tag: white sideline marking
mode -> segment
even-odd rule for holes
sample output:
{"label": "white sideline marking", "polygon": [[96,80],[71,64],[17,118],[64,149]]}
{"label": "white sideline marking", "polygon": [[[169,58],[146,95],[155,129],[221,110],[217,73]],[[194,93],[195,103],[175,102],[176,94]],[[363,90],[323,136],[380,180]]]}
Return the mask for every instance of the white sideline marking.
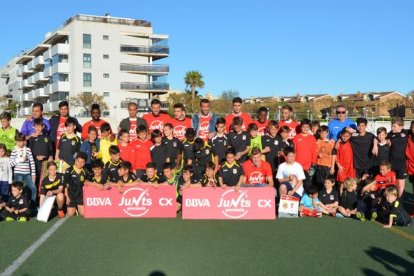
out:
{"label": "white sideline marking", "polygon": [[64,217],[66,218],[61,219],[57,222],[46,232],[36,241],[21,254],[4,272],[0,274],[0,276],[7,276],[11,275],[30,257],[38,247],[40,247],[58,228],[65,222],[68,217]]}

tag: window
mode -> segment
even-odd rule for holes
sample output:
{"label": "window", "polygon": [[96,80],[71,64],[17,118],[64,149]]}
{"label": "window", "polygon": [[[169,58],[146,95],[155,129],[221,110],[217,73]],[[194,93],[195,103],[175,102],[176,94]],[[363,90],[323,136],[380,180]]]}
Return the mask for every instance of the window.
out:
{"label": "window", "polygon": [[108,54],[104,54],[103,57],[103,59],[109,59],[109,55]]}
{"label": "window", "polygon": [[109,74],[108,73],[104,73],[103,76],[103,78],[109,78]]}
{"label": "window", "polygon": [[376,108],[374,106],[371,110],[373,111],[371,112],[375,112],[376,110]]}
{"label": "window", "polygon": [[111,93],[107,92],[103,92],[103,97],[109,97],[109,94]]}
{"label": "window", "polygon": [[83,73],[83,86],[86,87],[91,87],[92,85],[92,74],[90,73]]}
{"label": "window", "polygon": [[61,82],[68,82],[69,80],[69,76],[68,74],[56,73],[52,75],[52,83]]}
{"label": "window", "polygon": [[109,40],[109,36],[107,35],[103,35],[103,40]]}
{"label": "window", "polygon": [[53,65],[59,63],[68,63],[68,55],[62,54],[57,54],[53,56],[52,59],[51,65]]}
{"label": "window", "polygon": [[92,92],[83,92],[83,95],[86,96],[92,96]]}
{"label": "window", "polygon": [[91,54],[83,54],[83,67],[86,68],[91,68]]}
{"label": "window", "polygon": [[50,95],[50,101],[54,102],[59,101],[67,100],[68,96],[69,96],[69,92],[56,92]]}
{"label": "window", "polygon": [[109,117],[110,116],[110,112],[108,111],[103,111],[102,113],[104,117]]}
{"label": "window", "polygon": [[83,34],[83,48],[89,48],[87,49],[91,48],[91,35],[89,34]]}

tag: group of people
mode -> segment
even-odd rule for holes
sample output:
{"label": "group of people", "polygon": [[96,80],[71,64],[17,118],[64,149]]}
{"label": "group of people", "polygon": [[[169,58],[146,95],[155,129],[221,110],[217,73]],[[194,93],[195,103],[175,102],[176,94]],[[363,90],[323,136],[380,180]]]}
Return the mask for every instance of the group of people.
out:
{"label": "group of people", "polygon": [[381,221],[386,228],[395,225],[410,225],[411,217],[404,209],[401,202],[407,177],[414,183],[414,122],[409,130],[404,130],[404,121],[394,117],[389,134],[385,128],[378,128],[376,135],[366,131],[368,122],[365,118],[358,118],[356,123],[346,117],[346,107],[341,105],[336,107],[337,118],[333,119],[327,126],[304,119],[299,122],[293,119],[293,109],[288,105],[282,106],[280,121],[269,120],[267,107],[258,108],[256,120],[243,111],[242,98],[233,98],[233,112],[224,117],[219,117],[211,111],[211,102],[207,99],[200,100],[200,112],[187,117],[185,107],[182,103],[175,103],[173,117],[161,111],[161,102],[155,98],[151,102],[151,112],[138,117],[137,103],[130,102],[128,106],[129,117],[122,120],[115,130],[102,118],[99,105],[93,104],[90,111],[91,120],[81,126],[75,117],[69,116],[69,105],[65,100],[59,103],[59,113],[48,120],[43,117],[43,105],[35,102],[32,107],[32,116],[26,119],[20,131],[11,126],[11,115],[7,112],[1,113],[0,146],[0,217],[7,221],[26,221],[46,197],[56,196],[57,213],[59,217],[83,215],[83,186],[93,186],[100,190],[116,188],[122,192],[125,186],[140,185],[174,185],[177,190],[177,212],[181,207],[183,190],[196,187],[232,187],[237,191],[242,187],[274,187],[277,200],[282,196],[292,196],[300,199],[299,215],[320,217],[324,214],[336,217],[351,217],[362,220],[368,219]]}

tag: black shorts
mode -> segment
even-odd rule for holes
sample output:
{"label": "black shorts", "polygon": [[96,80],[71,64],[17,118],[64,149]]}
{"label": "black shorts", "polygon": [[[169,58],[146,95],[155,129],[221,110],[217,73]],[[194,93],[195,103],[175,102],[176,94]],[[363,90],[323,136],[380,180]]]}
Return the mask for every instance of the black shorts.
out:
{"label": "black shorts", "polygon": [[69,195],[70,202],[67,207],[70,208],[76,208],[78,204],[79,205],[83,205],[81,206],[85,205],[83,203],[83,195],[77,195],[75,196]]}
{"label": "black shorts", "polygon": [[404,162],[391,162],[392,166],[392,171],[394,171],[398,180],[405,179],[407,176],[407,172],[406,163]]}

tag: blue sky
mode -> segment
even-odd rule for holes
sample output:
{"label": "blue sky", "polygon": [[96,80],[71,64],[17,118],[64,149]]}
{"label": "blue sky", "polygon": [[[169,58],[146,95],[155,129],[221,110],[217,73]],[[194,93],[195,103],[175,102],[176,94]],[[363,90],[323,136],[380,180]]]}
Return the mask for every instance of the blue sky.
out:
{"label": "blue sky", "polygon": [[206,85],[201,93],[211,92],[216,95],[227,89],[238,90],[243,97],[255,96],[290,95],[298,93],[344,93],[397,90],[405,94],[414,89],[414,25],[411,18],[414,7],[414,1],[357,0],[335,1],[330,0],[250,1],[221,0],[195,1],[180,0],[136,1],[118,0],[114,1],[90,0],[48,1],[4,1],[0,13],[0,21],[2,42],[0,46],[0,64],[5,64],[8,59],[23,49],[31,48],[42,40],[46,32],[55,30],[68,18],[78,13],[102,15],[109,13],[114,16],[151,20],[155,33],[169,34],[170,57],[161,62],[170,64],[170,74],[168,79],[173,89],[184,89],[183,78],[188,70],[198,70],[203,74]]}

